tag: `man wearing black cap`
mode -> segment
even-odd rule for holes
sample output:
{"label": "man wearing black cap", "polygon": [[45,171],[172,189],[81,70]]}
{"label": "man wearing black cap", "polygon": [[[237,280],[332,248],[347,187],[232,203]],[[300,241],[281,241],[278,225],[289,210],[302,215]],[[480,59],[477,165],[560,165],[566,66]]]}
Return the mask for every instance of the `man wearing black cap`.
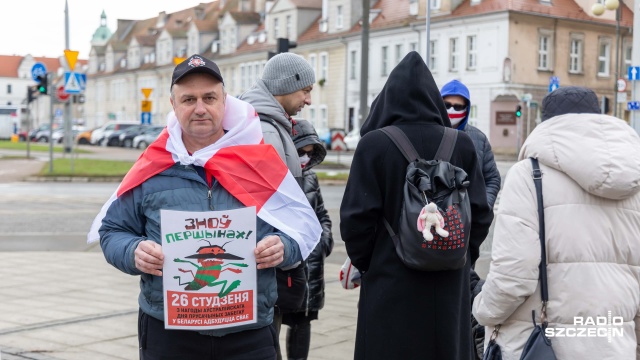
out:
{"label": "man wearing black cap", "polygon": [[[322,230],[305,196],[272,147],[262,144],[262,131],[254,108],[247,103],[226,95],[218,65],[199,55],[194,55],[175,67],[172,78],[170,101],[175,112],[168,114],[167,127],[134,165],[94,223],[99,229],[100,242],[106,260],[124,273],[141,276],[140,286],[138,332],[141,359],[275,359],[278,340],[272,321],[274,304],[277,297],[275,267],[289,267],[301,261],[315,246]],[[162,209],[196,212],[235,209],[256,206],[256,246],[254,251],[257,271],[255,323],[205,329],[183,330],[165,329],[163,291],[163,263],[174,259],[165,259],[160,242],[161,226],[160,213]],[[277,202],[285,194],[296,210],[296,217],[302,218],[310,235],[302,235],[277,219],[290,217]],[[281,183],[269,198],[265,199],[265,186],[259,187],[259,194],[254,193],[251,186],[244,186],[243,181],[256,185],[273,184],[276,177]],[[260,170],[259,162],[269,163],[269,171]],[[222,250],[223,244],[214,239],[208,239]],[[228,288],[227,293],[240,285],[239,281]],[[198,283],[202,287],[216,284]],[[217,278],[214,272],[208,274]]]}

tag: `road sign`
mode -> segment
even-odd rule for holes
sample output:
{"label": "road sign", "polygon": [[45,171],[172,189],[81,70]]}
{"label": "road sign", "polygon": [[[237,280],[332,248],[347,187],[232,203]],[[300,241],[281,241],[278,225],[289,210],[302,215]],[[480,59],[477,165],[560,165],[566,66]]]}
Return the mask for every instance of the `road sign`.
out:
{"label": "road sign", "polygon": [[77,51],[68,50],[64,50],[64,54],[68,65],[69,65],[69,70],[72,71],[74,70],[77,60],[79,52]]}
{"label": "road sign", "polygon": [[42,63],[38,62],[33,65],[33,66],[31,70],[32,77],[34,81],[38,82],[38,77],[41,76],[45,77],[44,76],[47,72],[46,66]]}
{"label": "road sign", "polygon": [[551,76],[553,77],[550,77],[549,88],[549,92],[551,92],[558,88],[559,86],[559,78],[555,76]]}
{"label": "road sign", "polygon": [[65,92],[64,90],[64,86],[59,86],[56,90],[56,97],[58,101],[62,102],[66,102],[70,99],[71,95],[70,94]]}
{"label": "road sign", "polygon": [[639,80],[640,80],[640,66],[629,66],[628,69],[628,80],[632,81]]}
{"label": "road sign", "polygon": [[78,73],[78,78],[80,85],[81,91],[85,91],[86,89],[86,74],[82,73],[81,73],[79,75]]}
{"label": "road sign", "polygon": [[151,112],[152,102],[153,101],[143,100],[141,102],[141,112],[144,113],[149,113]]}
{"label": "road sign", "polygon": [[620,77],[617,81],[617,90],[618,92],[622,92],[626,91],[627,83],[625,79],[621,78]]}
{"label": "road sign", "polygon": [[347,150],[346,144],[344,142],[344,135],[345,137],[344,131],[340,130],[332,130],[331,137],[331,148],[332,150],[341,151]]}
{"label": "road sign", "polygon": [[153,90],[152,88],[142,88],[141,90],[146,100],[147,99],[148,99],[150,95]]}
{"label": "road sign", "polygon": [[640,110],[640,102],[638,101],[629,101],[627,104],[627,108],[629,111],[634,110]]}
{"label": "road sign", "polygon": [[78,94],[82,91],[81,84],[82,81],[79,73],[71,72],[65,72],[65,81],[64,90],[69,94]]}
{"label": "road sign", "polygon": [[625,92],[620,92],[616,93],[616,103],[626,103],[628,99],[627,98],[627,93]]}
{"label": "road sign", "polygon": [[142,112],[141,115],[141,124],[151,124],[151,119],[152,117],[150,112]]}

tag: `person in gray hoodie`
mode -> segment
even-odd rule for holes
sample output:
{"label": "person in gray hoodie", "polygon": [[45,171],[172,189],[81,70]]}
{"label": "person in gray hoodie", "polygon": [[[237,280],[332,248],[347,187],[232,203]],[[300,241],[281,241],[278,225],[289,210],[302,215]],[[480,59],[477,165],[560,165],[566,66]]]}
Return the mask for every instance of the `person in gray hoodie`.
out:
{"label": "person in gray hoodie", "polygon": [[[303,57],[292,53],[281,53],[271,58],[265,65],[261,78],[257,80],[251,88],[241,95],[240,99],[250,103],[255,109],[260,117],[264,142],[273,146],[298,182],[301,187],[303,182],[302,171],[297,150],[291,137],[294,133],[293,128],[295,121],[292,117],[302,110],[304,106],[312,104],[310,95],[315,81],[315,72]],[[283,310],[290,309],[297,309],[302,307],[305,293],[306,278],[303,264],[299,263],[295,267],[276,270],[277,277],[286,279],[285,286],[278,286],[278,300],[276,304],[273,323],[278,335],[282,322]],[[281,359],[281,352],[278,348],[278,360]]]}
{"label": "person in gray hoodie", "polygon": [[302,110],[303,106],[312,104],[310,95],[315,81],[315,74],[313,69],[302,56],[291,53],[281,53],[271,58],[265,65],[261,78],[256,81],[253,86],[239,97],[242,100],[249,102],[256,110],[260,117],[265,143],[273,145],[295,178],[301,183],[302,174],[296,149],[292,139],[292,128],[295,123],[292,117]]}

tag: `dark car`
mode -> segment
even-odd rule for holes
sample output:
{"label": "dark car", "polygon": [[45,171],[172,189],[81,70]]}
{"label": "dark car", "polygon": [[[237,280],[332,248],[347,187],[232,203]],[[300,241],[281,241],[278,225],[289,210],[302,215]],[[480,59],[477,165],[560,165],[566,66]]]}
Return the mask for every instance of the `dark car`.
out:
{"label": "dark car", "polygon": [[122,146],[120,142],[120,135],[130,131],[136,132],[141,130],[145,125],[136,125],[122,124],[119,129],[112,132],[106,137],[106,146]]}
{"label": "dark car", "polygon": [[133,140],[136,136],[145,134],[151,132],[156,132],[162,130],[163,126],[148,125],[144,125],[138,129],[134,128],[130,129],[120,134],[119,140],[120,142],[120,146],[129,148],[133,148]]}

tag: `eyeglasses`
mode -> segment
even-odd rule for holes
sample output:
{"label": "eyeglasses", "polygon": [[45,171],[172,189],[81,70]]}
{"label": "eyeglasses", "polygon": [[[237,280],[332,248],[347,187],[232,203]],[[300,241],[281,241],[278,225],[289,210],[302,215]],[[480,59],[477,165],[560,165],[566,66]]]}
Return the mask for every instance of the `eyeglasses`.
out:
{"label": "eyeglasses", "polygon": [[303,149],[298,149],[298,156],[304,156],[306,154],[310,157],[312,157],[314,154],[314,150],[307,151],[301,150]]}
{"label": "eyeglasses", "polygon": [[454,104],[447,102],[443,103],[445,104],[446,109],[450,109],[452,106],[455,111],[461,111],[466,109],[466,104]]}

